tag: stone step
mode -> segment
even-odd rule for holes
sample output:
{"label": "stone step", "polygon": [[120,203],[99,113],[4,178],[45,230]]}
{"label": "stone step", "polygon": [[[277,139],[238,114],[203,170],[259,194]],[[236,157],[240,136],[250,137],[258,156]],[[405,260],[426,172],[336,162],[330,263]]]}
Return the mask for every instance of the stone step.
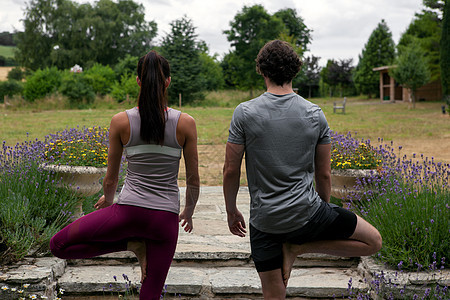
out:
{"label": "stone step", "polygon": [[[170,297],[189,299],[207,299],[216,298],[249,299],[262,297],[260,282],[256,270],[251,267],[194,267],[172,266],[167,277],[164,295]],[[68,265],[62,276],[57,280],[57,285],[64,290],[64,298],[71,297],[80,298],[90,296],[107,297],[125,293],[129,295],[137,295],[137,290],[140,286],[139,280],[140,270],[137,265],[107,266],[72,266]],[[360,289],[365,289],[364,281],[358,273],[357,268],[326,268],[317,267],[311,268],[293,269],[287,290],[288,297],[308,299],[313,298],[340,298],[347,296],[349,280],[352,280],[353,288]]]}

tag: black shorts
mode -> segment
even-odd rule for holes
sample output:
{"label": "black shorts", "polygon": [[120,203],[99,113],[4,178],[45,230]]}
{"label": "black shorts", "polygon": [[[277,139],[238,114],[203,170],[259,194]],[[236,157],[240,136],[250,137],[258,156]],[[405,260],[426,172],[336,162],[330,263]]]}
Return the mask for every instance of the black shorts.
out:
{"label": "black shorts", "polygon": [[252,257],[258,272],[263,272],[277,269],[282,267],[283,258],[282,255],[282,244],[288,242],[294,244],[301,244],[314,241],[327,240],[348,239],[354,232],[356,227],[357,219],[356,215],[352,212],[336,205],[327,203],[322,201],[321,206],[306,225],[299,229],[288,233],[280,234],[274,234],[262,232],[250,225],[250,237]]}

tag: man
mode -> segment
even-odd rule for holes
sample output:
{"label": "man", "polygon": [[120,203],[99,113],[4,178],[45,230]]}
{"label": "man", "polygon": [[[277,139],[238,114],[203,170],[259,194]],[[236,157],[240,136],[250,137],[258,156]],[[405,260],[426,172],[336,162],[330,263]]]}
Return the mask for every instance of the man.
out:
{"label": "man", "polygon": [[288,43],[277,40],[268,43],[260,50],[256,60],[256,69],[264,78],[268,91],[256,98],[238,105],[234,112],[230,127],[225,157],[223,186],[229,228],[232,234],[243,237],[246,233],[246,225],[243,217],[236,205],[236,198],[239,187],[241,161],[245,151],[248,185],[251,198],[250,217],[250,236],[252,257],[261,281],[264,299],[285,299],[286,287],[295,258],[303,253],[322,253],[347,257],[372,255],[381,248],[382,240],[378,231],[366,221],[349,211],[329,203],[331,190],[330,167],[331,143],[328,124],[321,109],[293,92],[292,80],[301,68],[301,60]]}

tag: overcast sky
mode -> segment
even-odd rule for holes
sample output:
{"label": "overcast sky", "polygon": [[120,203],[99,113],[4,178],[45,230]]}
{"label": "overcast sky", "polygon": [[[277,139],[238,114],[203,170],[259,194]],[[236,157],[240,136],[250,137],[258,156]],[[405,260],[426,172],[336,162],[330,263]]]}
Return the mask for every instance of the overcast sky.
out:
{"label": "overcast sky", "polygon": [[[230,45],[222,31],[229,29],[229,23],[237,13],[241,11],[244,5],[262,4],[271,15],[282,8],[295,8],[298,15],[302,17],[307,27],[312,29],[312,42],[309,47],[311,54],[321,57],[321,65],[325,64],[328,59],[344,59],[353,58],[356,66],[360,54],[371,33],[380,21],[384,18],[393,35],[394,43],[398,42],[400,35],[404,32],[416,13],[423,9],[422,0],[276,0],[136,0],[135,1],[144,5],[146,19],[155,21],[158,25],[158,36],[157,41],[171,29],[169,23],[185,15],[193,21],[199,39],[203,40],[210,46],[211,54],[217,53],[221,56],[230,50]],[[25,0],[0,0],[1,5],[0,18],[0,31],[11,31],[24,29],[20,20],[24,17]],[[76,0],[76,2],[83,3],[88,1],[82,0]]]}

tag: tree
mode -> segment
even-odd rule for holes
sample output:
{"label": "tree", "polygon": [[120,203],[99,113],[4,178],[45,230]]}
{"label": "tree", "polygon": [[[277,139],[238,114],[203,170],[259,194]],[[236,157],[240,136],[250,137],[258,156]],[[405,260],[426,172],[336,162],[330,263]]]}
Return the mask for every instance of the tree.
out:
{"label": "tree", "polygon": [[344,90],[350,87],[353,83],[352,78],[352,74],[354,67],[352,66],[353,62],[353,59],[342,59],[337,61],[333,60],[328,60],[326,67],[322,70],[321,75],[323,78],[324,82],[331,86],[333,88],[339,88],[340,92],[340,96],[342,97]]}
{"label": "tree", "polygon": [[311,34],[312,30],[307,28],[307,26],[305,25],[302,17],[298,16],[296,10],[289,8],[285,8],[287,9],[282,9],[276,12],[273,16],[279,18],[283,22],[285,26],[286,34],[292,38],[292,45],[299,49],[299,55],[301,55],[308,50],[308,46],[312,40]]}
{"label": "tree", "polygon": [[371,34],[360,55],[358,64],[355,69],[353,80],[358,91],[365,94],[367,94],[370,99],[372,94],[377,94],[379,91],[379,77],[378,73],[374,72],[373,68],[392,64],[395,57],[395,45],[392,38],[392,34],[384,20],[382,20]]}
{"label": "tree", "polygon": [[131,0],[119,0],[115,3],[111,0],[99,0],[92,5],[88,3],[80,4],[67,0],[30,0],[25,12],[24,31],[17,34],[17,49],[16,60],[23,66],[34,70],[51,66],[55,66],[61,69],[66,69],[77,63],[86,69],[97,63],[113,65],[122,57],[128,54],[135,56],[139,56],[146,52],[150,46],[151,41],[156,35],[156,23],[144,21],[144,8],[142,4],[138,4]]}
{"label": "tree", "polygon": [[300,72],[298,76],[294,80],[294,86],[301,85],[305,85],[308,89],[308,98],[312,98],[312,87],[319,87],[320,75],[321,69],[318,63],[319,63],[320,58],[313,55],[307,57],[303,60],[303,64]]}
{"label": "tree", "polygon": [[443,13],[442,32],[440,43],[441,48],[440,57],[440,62],[441,78],[443,97],[450,109],[450,5],[448,1],[445,4]]}
{"label": "tree", "polygon": [[169,89],[170,103],[178,103],[179,94],[182,94],[182,102],[187,103],[191,102],[197,98],[202,98],[202,92],[205,87],[200,73],[202,69],[202,62],[200,56],[200,46],[205,44],[200,44],[197,40],[197,35],[192,21],[185,16],[170,23],[171,29],[169,33],[164,37],[161,46],[161,53],[169,62],[171,67],[172,79],[171,85]]}
{"label": "tree", "polygon": [[415,98],[416,90],[420,87],[424,85],[429,81],[430,77],[430,72],[428,68],[424,52],[417,44],[412,43],[403,49],[401,55],[397,57],[396,62],[396,67],[390,71],[391,74],[398,83],[407,88],[410,89],[413,106],[414,109],[416,100]]}
{"label": "tree", "polygon": [[230,29],[224,31],[234,51],[230,52],[229,63],[232,70],[233,83],[239,88],[252,90],[263,87],[263,79],[255,72],[255,59],[260,49],[265,43],[278,37],[284,28],[283,22],[278,18],[273,18],[267,12],[262,5],[254,5],[250,7],[244,6],[241,12],[238,13],[230,23]]}
{"label": "tree", "polygon": [[217,60],[217,55],[211,56],[206,52],[200,52],[201,69],[200,76],[202,78],[201,80],[205,85],[205,89],[210,91],[215,90],[221,89],[225,84],[223,73],[220,64]]}
{"label": "tree", "polygon": [[262,46],[270,40],[281,39],[291,43],[300,55],[305,51],[311,40],[310,31],[303,22],[302,18],[298,16],[295,10],[291,9],[284,9],[277,12],[273,15],[269,14],[262,5],[254,5],[252,6],[244,6],[242,11],[238,12],[232,21],[229,23],[230,29],[224,31],[228,40],[231,44],[232,50],[226,55],[222,64],[227,84],[235,86],[242,89],[248,89],[252,92],[255,89],[263,87],[263,79],[255,72],[255,59]]}
{"label": "tree", "polygon": [[421,13],[416,15],[414,20],[410,24],[405,32],[401,37],[397,47],[400,56],[403,48],[404,48],[411,44],[415,44],[421,48],[425,54],[429,69],[431,73],[430,81],[438,80],[440,77],[440,43],[442,28],[442,22],[438,11],[425,10]]}

